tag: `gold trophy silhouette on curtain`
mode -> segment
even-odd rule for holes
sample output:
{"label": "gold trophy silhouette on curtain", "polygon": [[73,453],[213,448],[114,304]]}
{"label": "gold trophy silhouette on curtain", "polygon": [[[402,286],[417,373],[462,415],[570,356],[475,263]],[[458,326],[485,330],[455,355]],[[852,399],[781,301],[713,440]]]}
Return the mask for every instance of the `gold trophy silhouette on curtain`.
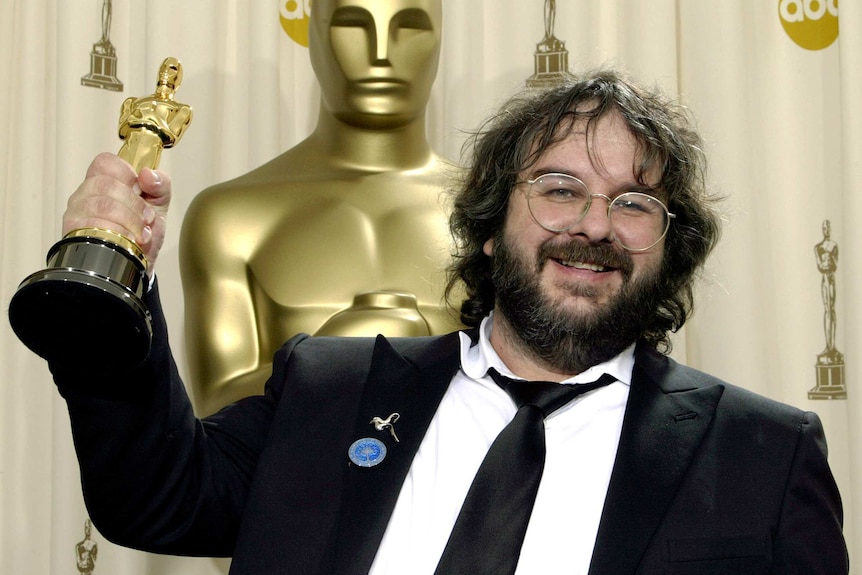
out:
{"label": "gold trophy silhouette on curtain", "polygon": [[546,88],[560,83],[570,76],[568,58],[569,53],[565,46],[565,42],[556,37],[554,31],[556,16],[556,0],[544,0],[544,35],[541,41],[537,43],[534,55],[534,74],[525,82],[529,88]]}
{"label": "gold trophy silhouette on curtain", "polygon": [[185,298],[187,350],[197,410],[205,415],[243,396],[262,392],[273,354],[284,341],[299,332],[335,335],[415,335],[447,332],[460,326],[444,304],[445,269],[451,253],[446,210],[442,193],[454,168],[434,153],[425,136],[425,110],[437,69],[441,38],[442,0],[380,0],[359,2],[315,0],[310,11],[309,52],[322,94],[317,125],[310,137],[250,173],[200,192],[185,215],[180,240],[180,261]]}
{"label": "gold trophy silhouette on curtain", "polygon": [[[98,228],[83,228],[70,232],[50,249],[47,258],[48,268],[32,274],[21,283],[11,301],[9,311],[10,322],[17,336],[33,351],[45,359],[63,364],[90,365],[94,370],[128,369],[140,363],[148,354],[152,333],[150,314],[141,299],[148,284],[146,257],[135,242],[115,232]],[[192,108],[176,101],[173,96],[182,81],[182,66],[176,58],[166,58],[160,67],[155,94],[139,98],[128,98],[122,103],[118,135],[125,141],[118,154],[138,172],[145,167],[157,168],[163,148],[171,147],[179,141],[192,119]]]}
{"label": "gold trophy silhouette on curtain", "polygon": [[85,538],[75,545],[76,564],[79,575],[90,575],[94,572],[98,553],[98,544],[91,538],[92,532],[92,521],[88,518],[84,522]]}
{"label": "gold trophy silhouette on curtain", "polygon": [[824,220],[822,226],[823,239],[814,248],[815,256],[818,270],[821,274],[821,294],[824,308],[823,325],[825,340],[825,348],[817,357],[815,366],[818,384],[808,392],[809,399],[847,399],[847,393],[844,375],[844,355],[836,347],[837,316],[836,311],[836,286],[835,277],[838,261],[838,244],[831,238],[831,224],[829,220]]}
{"label": "gold trophy silhouette on curtain", "polygon": [[85,86],[100,88],[118,92],[123,90],[123,84],[117,77],[117,60],[116,51],[110,40],[110,33],[112,18],[112,0],[103,0],[101,12],[101,39],[94,44],[90,56],[90,72],[81,79],[81,84]]}

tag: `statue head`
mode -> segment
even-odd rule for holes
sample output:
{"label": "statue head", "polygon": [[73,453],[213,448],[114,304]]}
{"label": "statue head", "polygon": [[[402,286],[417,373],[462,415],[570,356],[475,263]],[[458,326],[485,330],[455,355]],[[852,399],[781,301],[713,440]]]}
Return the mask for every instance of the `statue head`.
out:
{"label": "statue head", "polygon": [[351,125],[376,129],[398,127],[423,116],[437,69],[441,42],[442,10],[441,0],[315,0],[312,6],[309,34],[309,46],[311,61],[320,86],[323,107],[339,120]]}
{"label": "statue head", "polygon": [[182,66],[179,60],[173,57],[168,57],[163,62],[159,70],[157,87],[165,87],[174,92],[181,84],[183,77]]}
{"label": "statue head", "polygon": [[829,220],[824,220],[822,224],[822,229],[823,235],[825,239],[830,239],[831,231],[831,224]]}

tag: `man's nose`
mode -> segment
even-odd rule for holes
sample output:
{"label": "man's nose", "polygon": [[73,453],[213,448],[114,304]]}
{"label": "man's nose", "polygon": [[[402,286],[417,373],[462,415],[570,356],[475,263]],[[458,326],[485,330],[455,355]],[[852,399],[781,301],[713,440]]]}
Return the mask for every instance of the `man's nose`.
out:
{"label": "man's nose", "polygon": [[591,195],[591,200],[586,212],[580,222],[568,230],[569,234],[575,236],[580,235],[584,237],[591,243],[599,243],[605,241],[613,241],[614,238],[608,211],[611,200],[607,195],[595,193]]}

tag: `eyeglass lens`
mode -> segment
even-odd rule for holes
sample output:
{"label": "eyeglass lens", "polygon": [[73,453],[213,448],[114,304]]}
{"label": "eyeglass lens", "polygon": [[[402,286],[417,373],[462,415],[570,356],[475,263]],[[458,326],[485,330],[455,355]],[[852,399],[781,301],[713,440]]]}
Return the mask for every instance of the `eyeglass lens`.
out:
{"label": "eyeglass lens", "polygon": [[663,238],[669,226],[669,215],[667,209],[657,198],[641,192],[627,192],[610,199],[600,194],[591,194],[581,180],[564,174],[548,174],[530,181],[530,189],[527,195],[529,209],[536,222],[549,231],[560,232],[567,231],[581,221],[588,211],[594,197],[603,197],[609,200],[608,215],[615,240],[623,247],[630,250],[644,250],[653,246]]}

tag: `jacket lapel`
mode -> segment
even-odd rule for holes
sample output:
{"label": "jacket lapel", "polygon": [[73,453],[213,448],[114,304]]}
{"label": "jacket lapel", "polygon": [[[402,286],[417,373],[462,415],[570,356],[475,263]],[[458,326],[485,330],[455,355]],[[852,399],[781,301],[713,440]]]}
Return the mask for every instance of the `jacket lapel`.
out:
{"label": "jacket lapel", "polygon": [[[388,340],[380,335],[377,340],[367,383],[360,405],[354,431],[354,439],[373,438],[383,442],[387,451],[385,458],[374,467],[361,467],[351,463],[346,474],[344,494],[336,544],[334,573],[364,573],[369,570],[413,459],[442,398],[459,365],[459,346],[458,333],[430,340]],[[372,422],[372,418],[386,419],[395,413],[399,414],[392,427],[395,437],[388,428],[377,430]]]}
{"label": "jacket lapel", "polygon": [[589,573],[593,575],[617,575],[621,573],[634,573],[641,558],[666,511],[712,419],[724,387],[715,385],[698,389],[692,378],[696,372],[682,369],[674,362],[641,346],[637,350],[634,372],[616,459],[612,473]]}
{"label": "jacket lapel", "polygon": [[[590,567],[589,575],[616,575],[635,571],[709,426],[723,390],[722,386],[699,387],[692,370],[686,370],[661,355],[639,346],[619,446]],[[378,337],[353,433],[355,439],[370,437],[380,440],[388,448],[385,460],[373,467],[360,467],[350,463],[346,476],[339,524],[335,541],[334,574],[367,572],[371,566],[409,468],[443,395],[459,366],[459,336],[455,333],[435,339],[394,340]],[[377,430],[370,420],[375,417],[386,418],[395,413],[400,414],[394,425],[397,442],[388,429]]]}

